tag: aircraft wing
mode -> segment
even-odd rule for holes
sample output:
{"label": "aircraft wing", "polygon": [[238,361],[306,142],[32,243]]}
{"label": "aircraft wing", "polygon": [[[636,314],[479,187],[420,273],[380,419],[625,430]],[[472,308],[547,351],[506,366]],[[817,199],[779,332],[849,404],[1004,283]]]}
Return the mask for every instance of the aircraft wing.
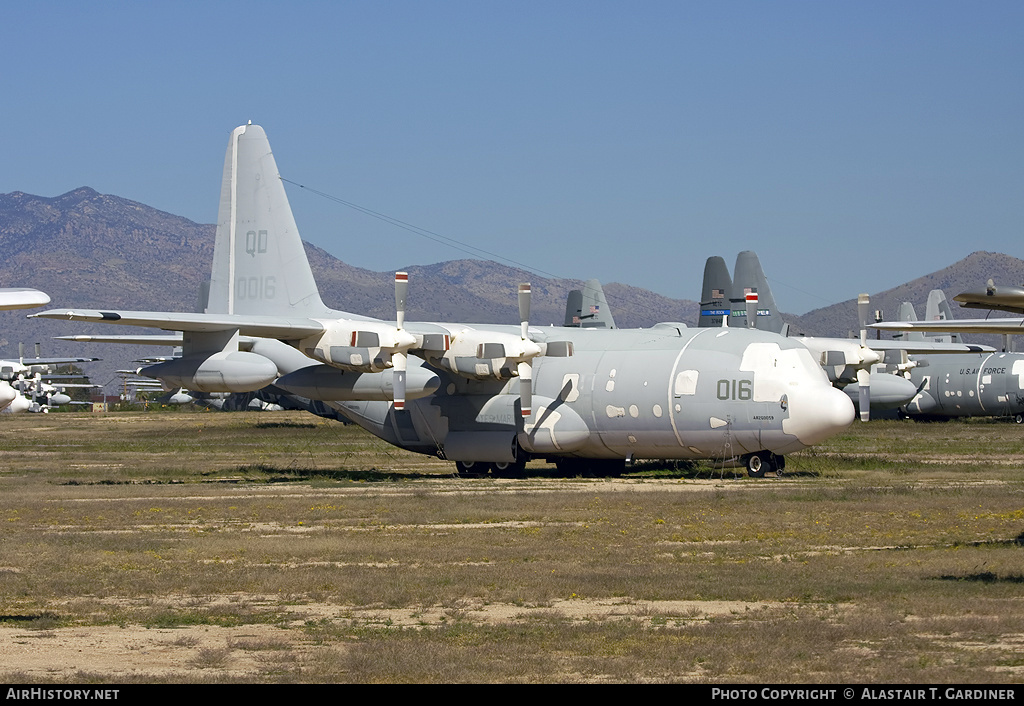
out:
{"label": "aircraft wing", "polygon": [[59,358],[53,357],[41,358],[37,357],[35,358],[20,358],[17,362],[26,366],[53,365],[64,365],[99,361],[100,359],[93,357],[73,357]]}
{"label": "aircraft wing", "polygon": [[894,350],[905,351],[909,354],[968,353],[995,352],[993,347],[974,344],[956,343],[944,343],[920,341],[868,340],[867,346],[876,350]]}
{"label": "aircraft wing", "polygon": [[[988,346],[961,343],[957,344],[920,341],[874,340],[869,339],[863,344],[866,348],[876,351],[898,351],[905,352],[909,355],[918,354],[947,354],[992,352],[996,349]],[[811,337],[797,337],[799,341],[814,352],[819,354],[825,351],[858,348],[862,345],[858,339],[846,339]]]}
{"label": "aircraft wing", "polygon": [[240,334],[259,337],[283,339],[299,339],[317,334],[326,330],[322,322],[312,319],[246,315],[124,311],[106,311],[75,309],[56,309],[30,315],[30,318],[42,318],[89,322],[99,322],[176,331],[206,332],[238,330]]}
{"label": "aircraft wing", "polygon": [[50,297],[45,293],[35,289],[27,288],[0,288],[0,309],[5,309],[32,308],[47,305],[50,301]]}
{"label": "aircraft wing", "polygon": [[55,339],[60,340],[89,343],[115,343],[124,344],[147,345],[181,346],[183,341],[183,336],[179,333],[170,335],[81,335],[59,336]]}
{"label": "aircraft wing", "polygon": [[994,334],[1024,334],[1024,318],[1009,317],[994,319],[965,319],[937,321],[883,322],[869,325],[872,328],[893,331],[909,331]]}

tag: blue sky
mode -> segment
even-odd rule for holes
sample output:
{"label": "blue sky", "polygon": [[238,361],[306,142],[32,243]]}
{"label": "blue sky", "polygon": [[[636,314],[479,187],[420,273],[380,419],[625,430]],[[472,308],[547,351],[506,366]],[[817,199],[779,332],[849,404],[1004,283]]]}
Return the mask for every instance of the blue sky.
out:
{"label": "blue sky", "polygon": [[[206,223],[215,222],[224,150],[232,127],[250,120],[265,127],[284,178],[531,267],[540,274],[640,285],[671,297],[697,299],[705,258],[720,254],[731,264],[741,249],[758,251],[781,310],[797,313],[898,285],[983,249],[1024,257],[1024,2],[750,2],[744,1],[518,2],[259,2],[6,2],[0,36],[2,119],[0,190],[54,196],[84,185]],[[291,185],[287,188],[302,236],[353,265],[383,271],[469,256]]]}

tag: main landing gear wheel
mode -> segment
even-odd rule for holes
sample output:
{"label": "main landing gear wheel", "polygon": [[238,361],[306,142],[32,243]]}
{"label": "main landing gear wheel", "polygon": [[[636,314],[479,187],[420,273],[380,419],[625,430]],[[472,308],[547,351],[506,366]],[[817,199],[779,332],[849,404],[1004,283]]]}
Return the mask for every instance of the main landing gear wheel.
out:
{"label": "main landing gear wheel", "polygon": [[494,475],[500,477],[513,478],[523,476],[525,471],[525,459],[520,458],[512,462],[498,462],[491,464],[492,471]]}
{"label": "main landing gear wheel", "polygon": [[479,462],[467,461],[456,461],[455,464],[457,474],[462,477],[480,477],[488,474],[488,464]]}
{"label": "main landing gear wheel", "polygon": [[745,463],[749,477],[762,478],[766,472],[776,470],[776,467],[773,465],[772,460],[774,455],[766,451],[759,451],[746,456]]}

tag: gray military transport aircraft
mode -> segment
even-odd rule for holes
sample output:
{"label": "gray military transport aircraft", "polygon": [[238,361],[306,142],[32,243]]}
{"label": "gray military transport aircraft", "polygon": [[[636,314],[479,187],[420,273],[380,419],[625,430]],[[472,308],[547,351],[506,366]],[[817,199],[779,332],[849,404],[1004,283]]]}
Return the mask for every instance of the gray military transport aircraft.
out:
{"label": "gray military transport aircraft", "polygon": [[[935,332],[962,333],[1001,334],[1005,336],[1024,334],[1024,318],[1018,317],[1000,318],[880,322],[870,325],[879,330],[919,332],[930,334]],[[990,278],[984,289],[965,292],[955,296],[954,300],[960,302],[962,307],[1024,313],[1024,287],[1001,285],[997,287]]]}
{"label": "gray military transport aircraft", "polygon": [[[205,313],[59,309],[39,313],[38,317],[182,330],[183,357],[151,367],[148,373],[190,389],[244,393],[274,383],[297,394],[324,401],[349,419],[396,446],[453,460],[460,472],[517,472],[529,457],[541,457],[571,467],[618,465],[634,459],[712,459],[744,465],[754,477],[784,467],[784,455],[814,444],[849,426],[855,414],[848,396],[833,388],[811,353],[797,341],[754,329],[688,329],[680,323],[662,324],[646,329],[530,327],[530,286],[519,285],[520,326],[404,321],[408,276],[396,273],[396,320],[384,321],[328,308],[321,300],[264,129],[251,123],[233,130],[226,153],[209,300]],[[285,375],[275,359],[283,360],[293,371]]]}
{"label": "gray military transport aircraft", "polygon": [[[911,371],[911,379],[918,388],[918,394],[900,410],[904,415],[919,419],[944,419],[972,416],[1010,417],[1018,423],[1024,423],[1024,354],[1004,351],[973,355],[937,356],[929,358],[914,357],[925,365]],[[908,332],[906,336],[925,335],[934,338],[936,333],[946,333],[956,337],[965,332],[988,333],[1024,333],[1024,318],[954,319],[940,289],[930,292],[926,320],[908,320],[875,324],[875,328],[900,332]],[[990,309],[1020,313],[1024,311],[1024,288],[1013,286],[996,287],[990,279],[985,288],[959,294],[953,298],[966,308]]]}

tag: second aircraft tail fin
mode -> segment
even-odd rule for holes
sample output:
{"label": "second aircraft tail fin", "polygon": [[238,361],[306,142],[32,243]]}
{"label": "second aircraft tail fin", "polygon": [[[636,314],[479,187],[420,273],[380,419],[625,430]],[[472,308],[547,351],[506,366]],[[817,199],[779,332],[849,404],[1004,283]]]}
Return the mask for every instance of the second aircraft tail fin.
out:
{"label": "second aircraft tail fin", "polygon": [[719,256],[713,256],[708,258],[705,264],[699,314],[698,327],[721,327],[728,324],[727,320],[730,314],[729,296],[732,290],[732,281],[724,259]]}
{"label": "second aircraft tail fin", "polygon": [[586,282],[581,290],[570,290],[567,300],[564,325],[570,327],[615,329],[616,327],[601,285],[597,279],[591,279]]}
{"label": "second aircraft tail fin", "polygon": [[[926,306],[926,312],[925,321],[951,320],[954,318],[947,300],[942,290],[938,289],[930,290]],[[962,335],[958,333],[950,334],[932,335],[928,338],[936,342],[949,343],[962,343]]]}
{"label": "second aircraft tail fin", "polygon": [[[731,299],[732,307],[730,326],[755,328],[776,333],[784,333],[788,328],[777,311],[775,301],[757,256],[753,251],[743,251],[738,254],[733,275],[733,283]],[[757,294],[754,298],[750,299],[750,294]],[[748,299],[753,304],[747,305]]]}

